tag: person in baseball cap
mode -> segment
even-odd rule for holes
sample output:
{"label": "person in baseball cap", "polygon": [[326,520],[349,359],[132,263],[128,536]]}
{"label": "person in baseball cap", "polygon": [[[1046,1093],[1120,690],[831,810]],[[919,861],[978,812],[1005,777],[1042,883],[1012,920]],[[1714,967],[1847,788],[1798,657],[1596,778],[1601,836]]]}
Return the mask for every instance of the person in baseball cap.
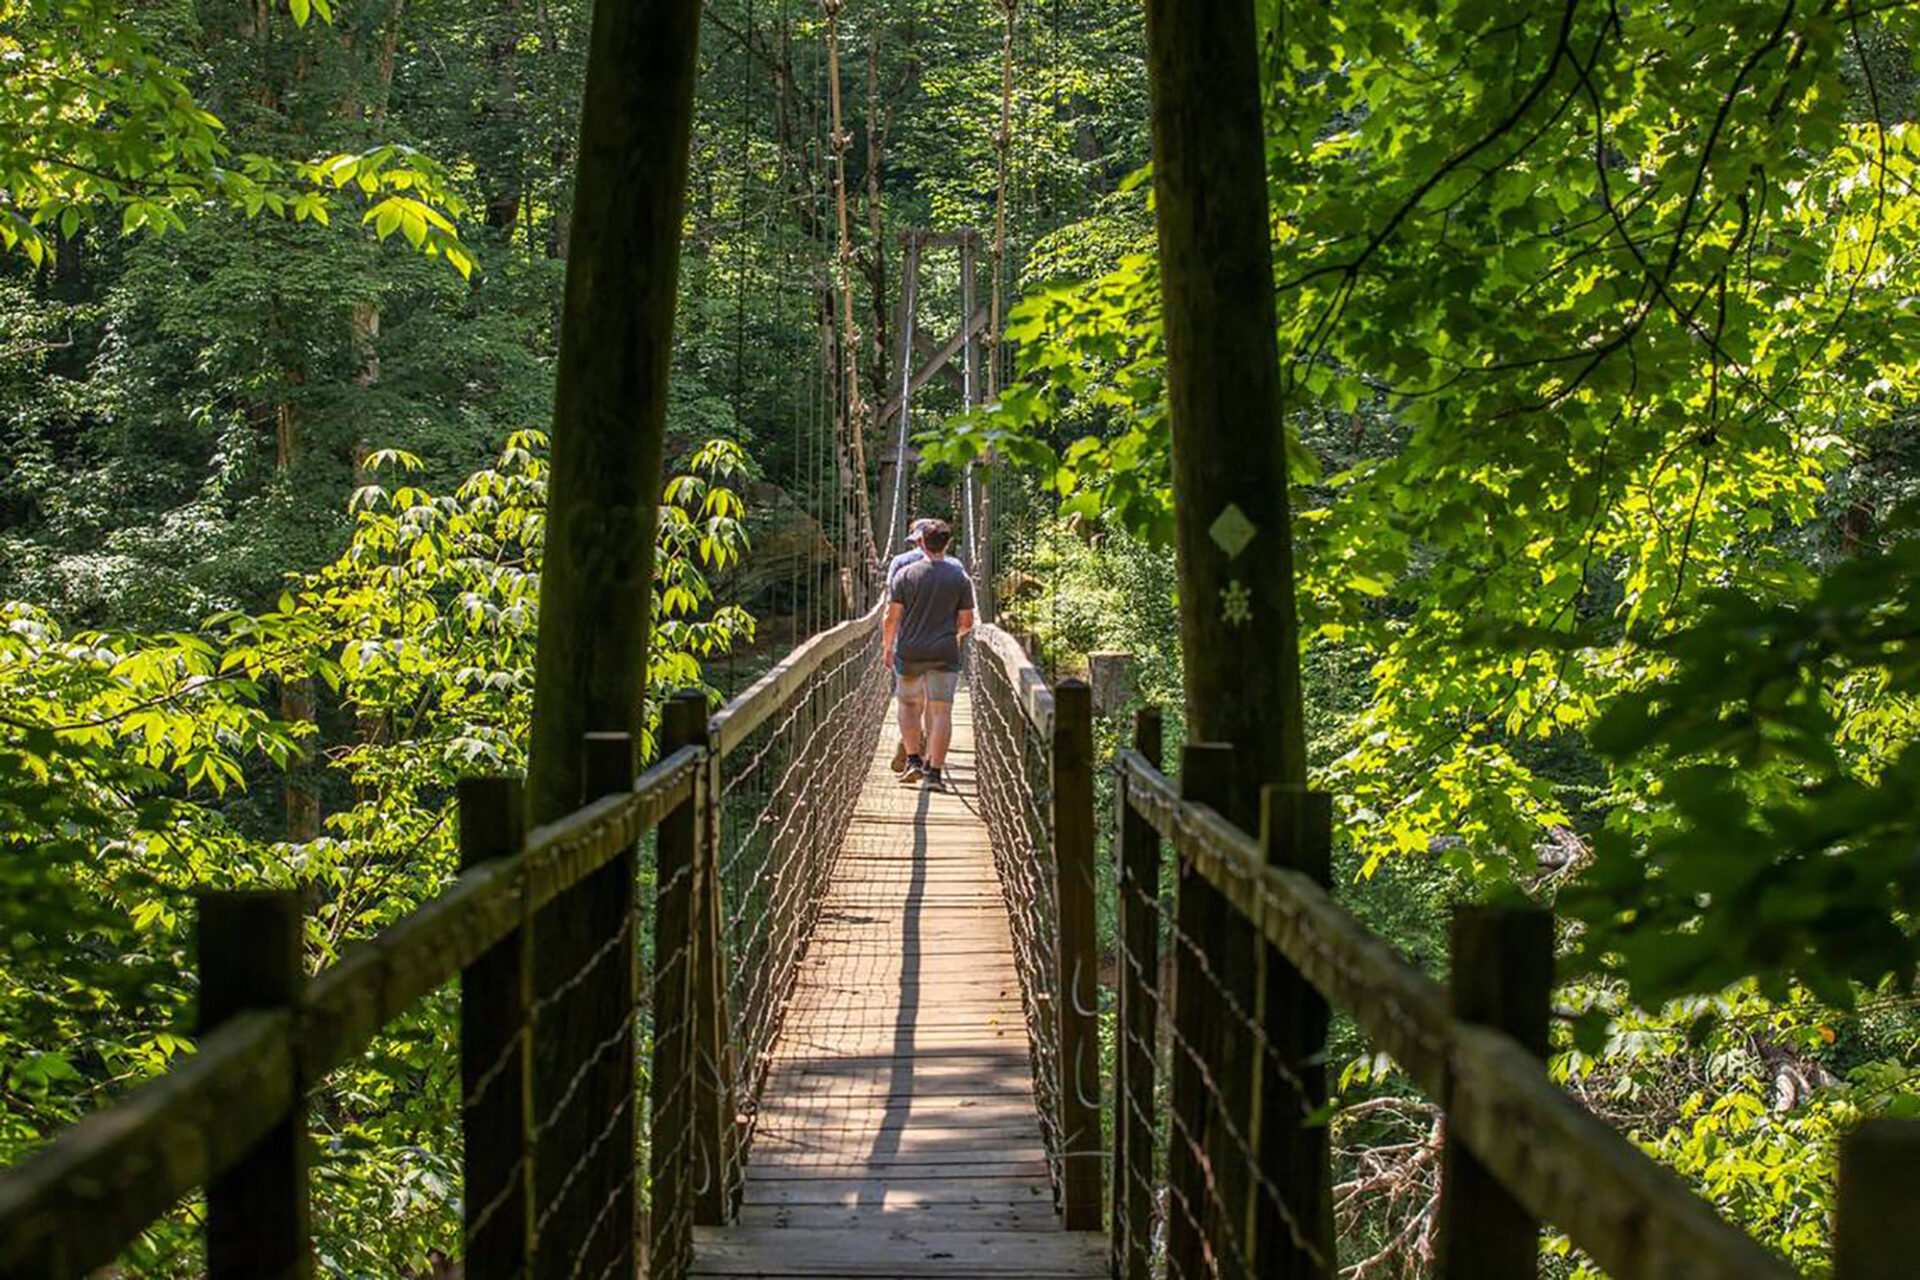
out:
{"label": "person in baseball cap", "polygon": [[913,520],[910,524],[906,536],[907,549],[892,559],[887,568],[885,582],[890,594],[899,571],[908,565],[925,559],[924,540],[926,527],[931,521],[924,517]]}
{"label": "person in baseball cap", "polygon": [[[924,538],[927,527],[933,521],[923,516],[910,522],[906,538],[908,549],[893,558],[887,567],[885,583],[890,599],[898,573],[909,565],[925,560]],[[908,754],[904,738],[896,746],[892,767],[895,773],[901,772],[906,766]]]}

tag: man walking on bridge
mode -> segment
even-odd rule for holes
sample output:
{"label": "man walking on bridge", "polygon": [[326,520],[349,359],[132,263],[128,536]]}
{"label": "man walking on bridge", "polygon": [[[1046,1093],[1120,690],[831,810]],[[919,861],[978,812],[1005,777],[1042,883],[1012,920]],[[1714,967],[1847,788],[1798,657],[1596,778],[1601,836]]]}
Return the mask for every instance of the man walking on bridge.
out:
{"label": "man walking on bridge", "polygon": [[924,782],[936,790],[944,785],[943,770],[952,732],[952,707],[960,671],[960,645],[975,622],[972,582],[963,568],[945,555],[953,535],[946,522],[931,518],[921,525],[924,559],[903,566],[895,577],[884,623],[884,659],[895,672],[899,730],[908,755],[902,783]]}
{"label": "man walking on bridge", "polygon": [[[890,600],[897,575],[907,566],[926,559],[923,543],[924,528],[929,522],[928,518],[915,518],[910,524],[906,538],[908,549],[892,559],[887,568],[885,578],[885,588]],[[907,747],[903,736],[898,743],[891,762],[891,768],[897,775],[905,770],[907,763]]]}

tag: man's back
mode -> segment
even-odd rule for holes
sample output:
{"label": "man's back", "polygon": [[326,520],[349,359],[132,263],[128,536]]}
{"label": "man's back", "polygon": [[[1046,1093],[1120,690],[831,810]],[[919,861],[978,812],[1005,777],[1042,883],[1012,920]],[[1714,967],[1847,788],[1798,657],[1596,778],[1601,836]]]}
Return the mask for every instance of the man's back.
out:
{"label": "man's back", "polygon": [[897,642],[897,658],[908,673],[918,670],[957,670],[961,661],[957,636],[959,612],[974,608],[972,584],[964,569],[949,557],[929,558],[904,566],[894,580],[893,601],[903,607]]}

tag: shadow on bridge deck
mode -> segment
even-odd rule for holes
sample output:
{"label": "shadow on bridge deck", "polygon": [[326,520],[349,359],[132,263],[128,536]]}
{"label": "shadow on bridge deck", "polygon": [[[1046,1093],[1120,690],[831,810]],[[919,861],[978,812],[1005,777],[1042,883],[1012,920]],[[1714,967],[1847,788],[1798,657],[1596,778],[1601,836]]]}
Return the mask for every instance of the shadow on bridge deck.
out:
{"label": "shadow on bridge deck", "polygon": [[1060,1229],[1035,1107],[1028,1042],[1006,911],[976,793],[971,719],[964,689],[956,706],[948,792],[901,787],[888,767],[895,734],[883,732],[788,1012],[761,1101],[738,1226],[699,1231],[694,1276],[841,1277],[1092,1277],[1106,1274],[1105,1237]]}

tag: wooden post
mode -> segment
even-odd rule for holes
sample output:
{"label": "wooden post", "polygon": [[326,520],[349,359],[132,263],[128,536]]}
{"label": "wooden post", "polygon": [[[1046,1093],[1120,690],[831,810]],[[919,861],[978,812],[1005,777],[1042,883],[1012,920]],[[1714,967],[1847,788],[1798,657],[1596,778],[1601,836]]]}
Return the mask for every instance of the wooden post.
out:
{"label": "wooden post", "polygon": [[[525,1275],[532,1258],[534,1213],[531,1195],[532,1123],[529,1093],[531,1050],[530,1019],[532,973],[528,931],[522,928],[503,939],[462,971],[460,1027],[463,1149],[464,1274],[467,1280],[508,1280]],[[525,842],[524,792],[517,779],[493,777],[462,780],[457,786],[461,870],[519,853]]]}
{"label": "wooden post", "polygon": [[1265,167],[1265,145],[1254,0],[1146,0],[1145,19],[1152,112],[1155,203],[1158,232],[1189,740],[1227,742],[1236,747],[1236,783],[1222,813],[1249,832],[1257,823],[1258,786],[1271,782],[1305,784],[1305,768],[1286,451]]}
{"label": "wooden post", "polygon": [[[1161,852],[1158,832],[1130,806],[1124,778],[1116,795],[1118,838],[1116,848],[1119,927],[1122,945],[1119,967],[1118,1043],[1115,1055],[1116,1070],[1112,1204],[1112,1270],[1116,1280],[1151,1280],[1153,1255],[1150,1225],[1155,1211],[1154,1102],[1159,1006],[1158,909]],[[1162,767],[1163,729],[1160,710],[1148,706],[1135,716],[1134,749],[1157,768]]]}
{"label": "wooden post", "polygon": [[1098,953],[1096,936],[1092,710],[1091,690],[1085,682],[1071,678],[1056,685],[1052,750],[1054,859],[1058,924],[1057,975],[1063,1187],[1062,1202],[1064,1226],[1069,1230],[1100,1231],[1103,1217],[1098,1016]]}
{"label": "wooden post", "polygon": [[1133,695],[1133,655],[1125,652],[1105,651],[1088,654],[1089,682],[1092,686],[1094,714],[1101,718],[1112,717],[1124,712]]}
{"label": "wooden post", "polygon": [[[637,998],[633,923],[636,859],[629,847],[552,900],[533,921],[533,990],[537,1000],[547,1001],[533,1028],[531,1098],[538,1141],[533,1166],[535,1280],[569,1280],[579,1274],[620,1267],[632,1254],[634,1213],[632,1153],[637,1145],[637,1108],[632,1037]],[[576,755],[582,769],[575,786],[574,805],[631,787],[634,771],[633,738],[622,731],[586,734]]]}
{"label": "wooden post", "polygon": [[1920,1122],[1869,1118],[1843,1139],[1840,1156],[1833,1280],[1909,1280],[1920,1255],[1920,1217],[1913,1209],[1914,1188],[1920,1180]]}
{"label": "wooden post", "polygon": [[[705,1158],[709,1180],[719,1177],[710,1147],[703,1155],[694,1127],[693,977],[696,967],[695,902],[701,799],[697,792],[661,820],[657,833],[653,1014],[654,1054],[651,1066],[651,1274],[669,1280],[684,1275],[691,1260],[691,1228],[696,1164]],[[668,755],[700,740],[706,729],[704,700],[697,695],[671,697],[663,707],[661,752]]]}
{"label": "wooden post", "polygon": [[[1334,1280],[1338,1273],[1332,1201],[1329,1130],[1324,1119],[1309,1124],[1305,1119],[1327,1102],[1325,1051],[1330,1015],[1327,1001],[1282,953],[1262,940],[1259,945],[1257,1013],[1274,1056],[1259,1056],[1257,1138],[1262,1182],[1254,1187],[1253,1273],[1276,1280]],[[1269,864],[1297,871],[1324,887],[1331,885],[1331,796],[1293,786],[1267,786],[1262,793],[1261,841]],[[1273,1201],[1275,1188],[1284,1196],[1284,1206]]]}
{"label": "wooden post", "polygon": [[[555,395],[527,796],[530,822],[552,822],[577,807],[586,773],[589,732],[642,733],[656,533],[700,20],[700,0],[595,0],[587,57]],[[624,950],[542,1014],[534,1049],[533,1104],[545,1137],[533,1171],[538,1219],[534,1280],[597,1275],[632,1247],[632,1233],[604,1217],[621,1209],[613,1184],[618,1134],[604,1138],[616,1104],[634,1106],[629,1055],[609,1052],[581,1083],[573,1078],[632,1004],[631,953]],[[630,912],[633,861],[626,856],[554,899],[533,922],[535,997],[553,995],[579,974]],[[593,1169],[572,1167],[599,1140]],[[605,1242],[586,1255],[575,1250],[591,1236]]]}
{"label": "wooden post", "polygon": [[[309,1160],[304,1083],[297,1080],[288,1114],[230,1169],[210,1181],[206,1190],[206,1267],[209,1280],[306,1280],[314,1273],[310,1241]],[[199,1033],[203,1036],[238,1014],[258,1010],[293,1009],[304,985],[302,907],[298,892],[230,891],[200,894],[198,900]]]}
{"label": "wooden post", "polygon": [[[733,1214],[733,1190],[726,1178],[734,1150],[734,1077],[725,994],[726,978],[721,947],[724,904],[718,864],[721,780],[718,758],[709,756],[700,772],[693,866],[693,937],[691,1049],[694,1129],[701,1150],[697,1157],[712,1173],[697,1188],[693,1203],[695,1225],[722,1226]],[[669,700],[670,713],[686,741],[676,743],[674,750],[687,745],[711,746],[705,696],[697,691],[682,691]]]}
{"label": "wooden post", "polygon": [[[1219,1109],[1227,1100],[1211,1097],[1207,1081],[1227,1084],[1214,1069],[1218,1036],[1226,1018],[1220,986],[1221,931],[1228,909],[1220,894],[1183,857],[1179,870],[1176,916],[1173,1031],[1168,1172],[1167,1249],[1169,1277],[1197,1277],[1210,1274],[1208,1255],[1219,1258],[1222,1275],[1235,1271],[1230,1259],[1222,1258],[1221,1246],[1233,1228],[1221,1220],[1231,1214],[1233,1202],[1217,1182],[1228,1172],[1216,1162]],[[1232,790],[1233,748],[1217,743],[1189,743],[1184,750],[1180,782],[1182,799],[1207,805],[1219,805]]]}
{"label": "wooden post", "polygon": [[[1554,961],[1553,917],[1549,912],[1530,908],[1476,906],[1457,909],[1452,923],[1451,997],[1454,1016],[1508,1033],[1531,1053],[1545,1059]],[[1537,1274],[1539,1224],[1461,1142],[1448,1125],[1443,1152],[1437,1275],[1442,1280],[1529,1280]]]}

